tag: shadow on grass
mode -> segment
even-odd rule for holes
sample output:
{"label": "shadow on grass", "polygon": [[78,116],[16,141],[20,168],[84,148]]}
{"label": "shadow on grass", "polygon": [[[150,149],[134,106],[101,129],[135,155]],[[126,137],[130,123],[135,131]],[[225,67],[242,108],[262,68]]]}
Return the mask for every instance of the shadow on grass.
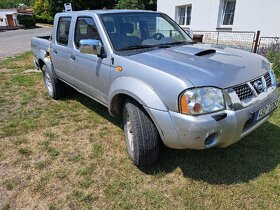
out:
{"label": "shadow on grass", "polygon": [[94,112],[98,115],[104,118],[112,123],[116,126],[122,129],[123,129],[122,121],[121,117],[112,117],[109,113],[108,108],[101,104],[78,92],[70,87],[67,87],[67,96],[61,99],[61,100],[65,101],[69,100],[69,99],[78,101],[79,102]]}
{"label": "shadow on grass", "polygon": [[[239,142],[227,148],[215,148],[207,150],[195,151],[197,150],[180,150],[170,149],[163,146],[161,152],[159,160],[157,164],[149,168],[141,169],[144,173],[152,175],[171,173],[179,167],[182,171],[184,176],[196,180],[200,180],[212,184],[223,184],[227,185],[237,183],[249,182],[263,173],[269,172],[277,167],[280,162],[280,128],[273,124],[267,122],[248,136],[243,139]],[[115,118],[109,115],[107,108],[91,99],[76,92],[64,100],[72,99],[76,100],[96,113],[121,128],[122,128],[121,118]]]}
{"label": "shadow on grass", "polygon": [[175,150],[164,148],[161,152],[160,160],[153,168],[143,169],[146,174],[170,173],[178,167],[182,170],[184,176],[196,180],[200,180],[212,184],[223,184],[227,185],[237,183],[243,183],[252,180],[262,174],[269,172],[277,167],[280,162],[280,128],[268,122],[262,126],[236,144],[224,149],[216,148],[198,151],[192,150]]}

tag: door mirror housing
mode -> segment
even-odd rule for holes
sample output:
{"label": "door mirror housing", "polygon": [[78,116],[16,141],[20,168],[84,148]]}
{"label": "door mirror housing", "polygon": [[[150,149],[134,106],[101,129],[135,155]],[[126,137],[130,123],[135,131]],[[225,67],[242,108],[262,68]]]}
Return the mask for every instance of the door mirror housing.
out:
{"label": "door mirror housing", "polygon": [[79,49],[81,53],[86,54],[90,54],[97,55],[97,56],[102,58],[105,57],[104,54],[104,49],[102,44],[99,40],[89,39],[82,39],[79,44],[80,48]]}

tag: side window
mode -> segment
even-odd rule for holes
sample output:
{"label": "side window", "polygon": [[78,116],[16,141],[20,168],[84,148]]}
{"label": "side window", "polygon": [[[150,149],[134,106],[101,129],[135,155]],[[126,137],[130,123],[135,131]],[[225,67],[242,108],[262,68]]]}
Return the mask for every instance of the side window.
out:
{"label": "side window", "polygon": [[96,25],[93,18],[89,17],[80,17],[77,19],[75,31],[75,36],[74,41],[77,48],[79,48],[79,46],[80,40],[85,39],[91,39],[100,40],[101,42],[100,36],[97,29]]}
{"label": "side window", "polygon": [[59,18],[59,19],[57,31],[57,40],[56,40],[58,44],[64,45],[67,46],[68,44],[69,38],[69,34],[71,19],[70,17],[63,17]]}

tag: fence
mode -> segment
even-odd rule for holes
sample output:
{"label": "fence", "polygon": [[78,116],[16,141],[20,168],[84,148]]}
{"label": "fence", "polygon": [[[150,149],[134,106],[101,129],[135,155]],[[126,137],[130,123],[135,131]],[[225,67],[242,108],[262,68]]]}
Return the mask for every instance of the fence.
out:
{"label": "fence", "polygon": [[266,52],[271,51],[280,51],[280,37],[261,37],[259,41],[257,53],[263,55],[267,54],[266,53]]}
{"label": "fence", "polygon": [[[260,54],[265,55],[269,51],[280,51],[280,37],[260,37],[260,31],[255,31],[257,32],[251,31],[196,31],[192,31],[194,35],[203,35],[203,43],[210,44],[219,45],[223,45],[241,49]],[[178,34],[178,32],[173,30],[163,30],[161,31],[156,31],[161,33],[166,36],[172,37],[176,37]]]}
{"label": "fence", "polygon": [[209,44],[221,45],[225,45],[249,51],[254,51],[255,46],[256,32],[252,31],[193,31],[194,34],[199,34],[203,35],[203,42]]}

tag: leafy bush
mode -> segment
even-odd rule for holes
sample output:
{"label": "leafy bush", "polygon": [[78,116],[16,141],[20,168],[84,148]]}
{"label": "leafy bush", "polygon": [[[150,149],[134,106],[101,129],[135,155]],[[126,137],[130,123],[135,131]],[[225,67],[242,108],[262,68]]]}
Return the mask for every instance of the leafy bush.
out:
{"label": "leafy bush", "polygon": [[47,23],[52,24],[53,22],[54,17],[57,12],[62,12],[63,6],[63,4],[59,4],[58,1],[52,0],[35,0],[34,7],[33,6],[35,17],[37,22],[42,23]]}
{"label": "leafy bush", "polygon": [[40,15],[35,15],[36,22],[41,23],[53,24],[53,22],[54,18],[51,16],[47,14],[42,14]]}
{"label": "leafy bush", "polygon": [[19,4],[24,4],[28,6],[33,6],[34,2],[34,0],[1,0],[0,3],[0,9],[16,8],[17,8]]}
{"label": "leafy bush", "polygon": [[119,0],[115,7],[118,9],[144,9],[145,7],[145,6],[142,1],[136,0]]}
{"label": "leafy bush", "polygon": [[156,6],[157,2],[156,0],[118,0],[116,6],[115,4],[115,8],[120,9],[143,9],[152,10],[156,10]]}
{"label": "leafy bush", "polygon": [[25,26],[26,27],[32,27],[36,25],[36,21],[34,16],[32,15],[17,15],[17,19],[19,23],[20,24]]}
{"label": "leafy bush", "polygon": [[267,59],[273,64],[273,68],[275,72],[278,79],[280,79],[280,51],[268,51],[265,56],[266,56]]}

